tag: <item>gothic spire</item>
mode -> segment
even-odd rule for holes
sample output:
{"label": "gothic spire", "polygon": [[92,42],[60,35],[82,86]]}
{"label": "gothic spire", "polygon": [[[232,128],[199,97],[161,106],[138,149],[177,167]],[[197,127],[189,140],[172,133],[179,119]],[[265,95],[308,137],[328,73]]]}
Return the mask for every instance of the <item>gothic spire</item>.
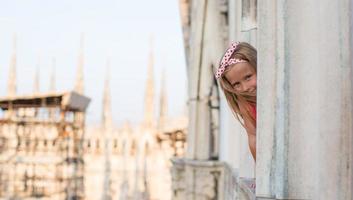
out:
{"label": "gothic spire", "polygon": [[8,91],[7,89],[8,96],[12,96],[16,95],[17,89],[16,73],[17,57],[17,38],[15,33],[13,36],[13,50],[11,58],[10,65],[8,81]]}
{"label": "gothic spire", "polygon": [[144,113],[144,124],[149,127],[150,127],[153,125],[154,117],[154,84],[153,67],[154,63],[153,58],[153,40],[151,37],[150,42],[150,50],[148,64],[148,68],[145,92]]}
{"label": "gothic spire", "polygon": [[52,60],[52,70],[50,80],[50,86],[49,90],[52,92],[54,92],[56,89],[56,78],[55,74],[56,66],[56,61],[55,56]]}
{"label": "gothic spire", "polygon": [[104,89],[103,100],[102,121],[103,128],[105,141],[105,167],[104,176],[103,193],[102,200],[111,200],[112,198],[112,193],[111,168],[111,164],[110,160],[111,154],[111,143],[112,137],[111,139],[113,129],[112,128],[112,117],[111,104],[110,83],[110,60],[108,57],[107,62],[107,66],[105,82]]}
{"label": "gothic spire", "polygon": [[34,80],[33,91],[35,93],[39,93],[40,89],[40,56],[38,56],[38,61],[36,71],[34,76]]}
{"label": "gothic spire", "polygon": [[83,72],[84,62],[84,35],[82,32],[81,36],[80,47],[80,51],[78,61],[78,65],[77,69],[76,80],[74,90],[80,94],[84,94],[84,76]]}
{"label": "gothic spire", "polygon": [[112,127],[112,113],[111,102],[110,83],[110,59],[108,58],[107,60],[106,75],[104,88],[103,101],[102,119],[102,123],[105,129],[111,129]]}

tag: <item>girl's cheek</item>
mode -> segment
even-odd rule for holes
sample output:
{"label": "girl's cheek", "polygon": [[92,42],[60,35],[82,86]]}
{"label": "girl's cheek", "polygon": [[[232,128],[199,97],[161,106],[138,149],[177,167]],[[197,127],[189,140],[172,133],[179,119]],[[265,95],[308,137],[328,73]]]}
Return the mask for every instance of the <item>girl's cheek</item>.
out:
{"label": "girl's cheek", "polygon": [[252,85],[255,87],[257,87],[257,81],[258,80],[254,79]]}

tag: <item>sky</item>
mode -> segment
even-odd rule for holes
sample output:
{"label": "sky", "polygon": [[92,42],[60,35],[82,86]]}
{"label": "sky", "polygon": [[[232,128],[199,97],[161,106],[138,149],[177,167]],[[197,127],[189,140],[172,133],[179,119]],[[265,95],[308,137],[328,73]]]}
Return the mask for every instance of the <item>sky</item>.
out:
{"label": "sky", "polygon": [[[127,120],[133,123],[137,123],[142,120],[143,116],[144,95],[149,53],[152,48],[154,56],[155,104],[158,108],[161,77],[164,68],[166,73],[166,84],[168,103],[168,113],[171,118],[184,114],[187,92],[186,67],[179,10],[178,0],[102,0],[98,1],[88,0],[62,0],[58,1],[38,0],[0,0],[0,96],[6,95],[10,61],[13,45],[13,34],[17,35],[17,94],[30,94],[33,90],[34,76],[38,66],[40,73],[40,91],[45,92],[49,91],[50,76],[52,69],[52,59],[56,59],[56,85],[57,91],[65,91],[73,89],[76,76],[81,35],[84,34],[84,72],[85,94],[92,99],[87,112],[87,123],[98,123],[101,119],[102,98],[107,60],[110,56],[110,67],[112,110],[115,124],[120,125]],[[150,38],[154,38],[151,46]],[[158,113],[157,107],[154,113]]]}

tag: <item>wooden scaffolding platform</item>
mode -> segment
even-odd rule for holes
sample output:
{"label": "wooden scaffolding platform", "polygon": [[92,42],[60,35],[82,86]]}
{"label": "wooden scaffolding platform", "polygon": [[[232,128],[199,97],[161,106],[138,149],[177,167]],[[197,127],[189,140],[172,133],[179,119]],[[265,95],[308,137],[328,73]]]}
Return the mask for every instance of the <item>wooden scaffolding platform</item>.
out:
{"label": "wooden scaffolding platform", "polygon": [[37,94],[33,95],[19,96],[15,96],[0,98],[0,107],[2,111],[0,118],[0,199],[65,199],[69,200],[84,199],[84,176],[83,145],[85,121],[85,112],[90,102],[89,98],[72,91],[69,92]]}

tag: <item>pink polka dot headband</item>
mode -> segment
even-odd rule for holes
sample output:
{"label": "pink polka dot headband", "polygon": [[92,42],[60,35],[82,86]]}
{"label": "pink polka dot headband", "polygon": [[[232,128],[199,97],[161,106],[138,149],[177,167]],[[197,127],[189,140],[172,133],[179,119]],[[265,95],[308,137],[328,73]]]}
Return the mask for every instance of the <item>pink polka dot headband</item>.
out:
{"label": "pink polka dot headband", "polygon": [[231,43],[222,59],[220,64],[215,74],[215,76],[218,80],[221,77],[225,70],[227,66],[233,65],[239,63],[244,63],[248,61],[241,59],[237,59],[231,58],[230,60],[231,55],[233,54],[239,43],[240,42],[233,42],[235,43]]}

